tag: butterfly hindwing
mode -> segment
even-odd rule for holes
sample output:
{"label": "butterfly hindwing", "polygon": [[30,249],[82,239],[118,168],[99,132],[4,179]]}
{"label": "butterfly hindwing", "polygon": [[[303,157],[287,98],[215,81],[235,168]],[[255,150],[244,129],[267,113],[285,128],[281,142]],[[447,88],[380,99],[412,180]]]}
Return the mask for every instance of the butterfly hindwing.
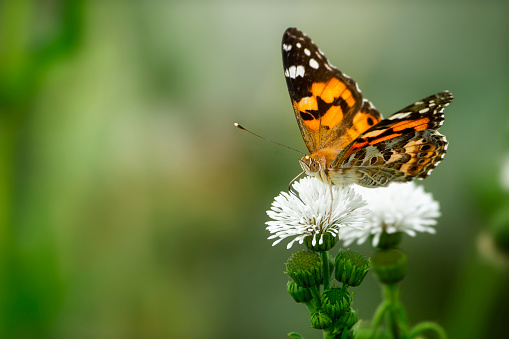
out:
{"label": "butterfly hindwing", "polygon": [[355,81],[331,65],[327,59],[310,38],[300,31],[294,28],[289,28],[284,34],[282,42],[282,49],[284,72],[290,96],[298,124],[307,147],[311,153],[315,151],[332,145],[338,149],[343,149],[363,132],[381,120],[381,115],[368,100],[363,100],[362,95]]}
{"label": "butterfly hindwing", "polygon": [[436,131],[444,121],[443,110],[453,99],[452,95],[446,91],[429,97],[417,102],[394,114],[363,133],[334,159],[329,170],[332,180],[340,181],[340,175],[356,175],[361,184],[370,187],[386,186],[390,181],[404,182],[416,178],[425,178],[444,156],[447,148],[447,142],[444,136]]}

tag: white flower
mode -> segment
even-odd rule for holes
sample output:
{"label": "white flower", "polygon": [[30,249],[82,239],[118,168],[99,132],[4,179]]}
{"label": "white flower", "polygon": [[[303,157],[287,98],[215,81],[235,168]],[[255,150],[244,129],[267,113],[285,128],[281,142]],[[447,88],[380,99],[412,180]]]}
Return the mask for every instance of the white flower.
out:
{"label": "white flower", "polygon": [[383,232],[390,234],[398,232],[403,232],[411,236],[415,236],[417,232],[426,232],[434,234],[435,230],[432,226],[437,224],[435,218],[440,217],[439,203],[433,199],[431,194],[424,192],[423,188],[411,182],[409,183],[392,183],[388,186],[383,188],[366,188],[358,186],[355,187],[356,191],[367,201],[371,213],[367,215],[368,223],[357,229],[347,228],[340,230],[339,238],[344,240],[345,247],[357,239],[357,244],[362,244],[373,234],[372,246],[377,246]]}
{"label": "white flower", "polygon": [[352,188],[332,187],[332,215],[331,211],[331,194],[330,187],[315,178],[306,177],[294,183],[292,187],[297,192],[298,197],[291,193],[281,192],[274,200],[271,207],[267,212],[268,216],[273,220],[266,222],[268,231],[272,234],[268,239],[275,239],[273,246],[288,237],[295,237],[286,247],[290,248],[297,240],[301,245],[306,237],[313,236],[312,244],[316,246],[317,238],[319,244],[323,244],[323,235],[328,232],[336,237],[340,229],[356,226],[365,220],[365,216],[368,211],[365,207],[366,203],[362,199]]}

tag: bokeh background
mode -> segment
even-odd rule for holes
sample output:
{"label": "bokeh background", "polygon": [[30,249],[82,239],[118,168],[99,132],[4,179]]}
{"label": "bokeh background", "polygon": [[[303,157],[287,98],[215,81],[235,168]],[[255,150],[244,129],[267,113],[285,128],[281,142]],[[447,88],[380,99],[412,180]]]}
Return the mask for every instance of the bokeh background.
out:
{"label": "bokeh background", "polygon": [[[508,265],[490,246],[490,240],[503,229],[508,187],[501,185],[502,165],[509,155],[509,62],[509,3],[501,1],[287,1],[254,3],[243,1],[75,1],[1,0],[0,11],[0,338],[282,338],[292,330],[311,338],[321,335],[309,329],[307,308],[294,303],[287,294],[283,263],[290,254],[283,243],[272,248],[264,224],[272,198],[300,171],[297,153],[262,141],[232,127],[235,121],[266,137],[305,151],[305,147],[294,119],[281,64],[280,41],[285,28],[295,26],[309,34],[337,67],[356,79],[364,94],[386,116],[422,98],[448,88],[456,98],[445,111],[446,119],[441,131],[450,141],[447,157],[423,184],[441,204],[442,215],[435,234],[404,238],[402,246],[409,256],[409,273],[402,285],[402,297],[411,323],[429,319],[442,323],[451,338],[500,338],[506,336],[509,313]],[[362,319],[369,320],[382,297],[374,276],[370,275],[356,293],[354,301]],[[370,245],[351,246],[367,255],[374,253]]]}

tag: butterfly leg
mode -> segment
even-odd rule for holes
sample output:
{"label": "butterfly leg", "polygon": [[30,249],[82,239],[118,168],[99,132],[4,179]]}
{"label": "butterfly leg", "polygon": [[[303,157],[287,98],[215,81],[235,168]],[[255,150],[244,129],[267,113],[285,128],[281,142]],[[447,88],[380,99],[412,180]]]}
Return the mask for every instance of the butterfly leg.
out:
{"label": "butterfly leg", "polygon": [[327,176],[328,180],[329,188],[331,197],[330,212],[328,220],[328,223],[330,223],[331,215],[332,215],[333,201],[332,183],[330,176]]}
{"label": "butterfly leg", "polygon": [[300,199],[297,195],[291,188],[291,186],[295,180],[301,176],[306,171],[303,171],[296,176],[296,177],[291,180],[288,186],[288,191],[296,197]]}

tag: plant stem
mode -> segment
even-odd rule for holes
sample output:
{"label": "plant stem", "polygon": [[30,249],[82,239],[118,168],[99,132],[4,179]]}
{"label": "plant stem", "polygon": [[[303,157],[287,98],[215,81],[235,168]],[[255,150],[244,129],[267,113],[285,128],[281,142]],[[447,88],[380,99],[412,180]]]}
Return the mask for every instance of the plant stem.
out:
{"label": "plant stem", "polygon": [[322,308],[321,307],[321,298],[320,293],[318,287],[318,286],[314,285],[316,286],[311,286],[310,289],[311,292],[316,305],[316,309]]}
{"label": "plant stem", "polygon": [[372,325],[372,330],[375,332],[382,322],[385,315],[390,305],[391,304],[387,301],[383,301],[377,308],[377,309],[373,318]]}
{"label": "plant stem", "polygon": [[437,334],[440,339],[447,339],[447,335],[444,329],[438,324],[434,322],[424,322],[417,324],[412,330],[410,337],[413,338],[417,338],[418,335],[425,331],[433,331]]}
{"label": "plant stem", "polygon": [[408,331],[405,312],[402,306],[399,301],[399,289],[397,284],[384,284],[384,293],[385,301],[388,303],[387,308],[387,319],[389,328],[392,334],[395,339],[408,338]]}
{"label": "plant stem", "polygon": [[328,251],[324,251],[320,253],[322,254],[321,255],[323,267],[323,280],[324,290],[328,290],[330,287],[330,272],[329,267],[330,269],[329,262],[329,253]]}

